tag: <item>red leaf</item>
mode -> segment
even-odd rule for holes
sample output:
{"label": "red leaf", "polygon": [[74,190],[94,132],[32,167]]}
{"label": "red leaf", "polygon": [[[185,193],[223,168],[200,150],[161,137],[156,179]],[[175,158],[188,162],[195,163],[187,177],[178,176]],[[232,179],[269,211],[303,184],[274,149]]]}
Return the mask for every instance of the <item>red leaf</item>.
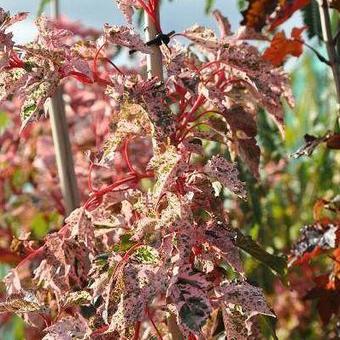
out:
{"label": "red leaf", "polygon": [[239,139],[237,140],[238,146],[238,152],[241,158],[245,163],[254,177],[259,178],[259,165],[260,161],[261,153],[260,147],[257,144],[257,142],[255,138],[252,138],[248,139]]}
{"label": "red leaf", "polygon": [[273,13],[277,6],[278,2],[277,0],[273,1],[274,0],[249,0],[249,4],[247,9],[242,12],[243,18],[242,22],[241,20],[241,25],[245,25],[250,28],[252,28],[259,32],[265,26],[268,16]]}
{"label": "red leaf", "polygon": [[318,299],[317,308],[319,314],[322,321],[324,325],[328,324],[333,314],[336,316],[338,313],[340,307],[339,290],[340,286],[340,282],[338,278],[331,279],[329,275],[321,275],[315,278],[316,287],[310,290],[305,297],[305,299],[310,300]]}
{"label": "red leaf", "polygon": [[22,259],[21,257],[14,253],[9,250],[2,248],[0,248],[0,263],[4,263],[12,265],[15,265],[19,263]]}
{"label": "red leaf", "polygon": [[287,20],[297,11],[301,9],[309,4],[310,0],[293,0],[295,1],[286,0],[280,7],[273,19],[270,20],[271,26],[270,24],[269,30],[271,31],[273,30]]}
{"label": "red leaf", "polygon": [[298,57],[302,54],[303,50],[302,38],[301,37],[302,32],[307,28],[303,27],[301,28],[293,28],[290,39],[287,39],[285,34],[283,31],[275,34],[270,46],[266,50],[263,55],[264,59],[270,62],[275,66],[280,66],[284,61],[289,54],[293,56]]}
{"label": "red leaf", "polygon": [[318,223],[312,225],[306,226],[302,229],[301,235],[299,239],[293,246],[291,250],[292,257],[291,258],[291,263],[297,265],[308,262],[314,257],[318,255],[323,252],[333,249],[337,248],[337,239],[338,225],[332,223],[325,225]]}

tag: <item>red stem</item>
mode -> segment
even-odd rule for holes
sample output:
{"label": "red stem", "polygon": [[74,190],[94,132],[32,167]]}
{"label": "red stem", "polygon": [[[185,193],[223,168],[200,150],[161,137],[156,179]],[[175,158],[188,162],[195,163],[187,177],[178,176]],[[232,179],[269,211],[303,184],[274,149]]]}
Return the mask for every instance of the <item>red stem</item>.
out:
{"label": "red stem", "polygon": [[140,176],[137,171],[133,168],[129,157],[128,150],[128,146],[131,139],[132,138],[126,138],[124,142],[123,151],[123,153],[124,159],[131,173],[137,176],[138,177]]}
{"label": "red stem", "polygon": [[181,138],[179,138],[178,143],[181,143],[191,131],[195,128],[200,125],[206,125],[210,127],[212,126],[207,122],[200,122],[192,126],[186,130]]}
{"label": "red stem", "polygon": [[72,76],[83,83],[89,84],[93,84],[93,80],[91,79],[86,75],[80,72],[75,71],[71,71],[65,76]]}
{"label": "red stem", "polygon": [[133,340],[137,340],[139,339],[139,335],[141,323],[142,322],[138,321],[135,326],[135,331],[134,335]]}
{"label": "red stem", "polygon": [[156,14],[156,10],[159,4],[159,1],[157,0],[152,1],[152,0],[149,2],[151,6],[149,6],[143,1],[145,0],[137,0],[137,1],[141,7],[145,10],[150,17],[153,22],[154,23],[157,30],[160,34],[162,32],[159,21],[157,18]]}
{"label": "red stem", "polygon": [[92,69],[93,73],[95,82],[96,80],[99,84],[106,85],[111,85],[111,82],[106,81],[108,80],[103,79],[99,76],[97,63],[99,55],[102,49],[104,48],[105,44],[105,42],[97,51],[93,61],[93,67]]}
{"label": "red stem", "polygon": [[107,62],[111,65],[122,75],[124,75],[124,73],[112,62],[109,58],[105,57],[102,59]]}
{"label": "red stem", "polygon": [[160,340],[163,340],[162,336],[155,323],[152,318],[151,314],[148,308],[147,307],[146,312],[147,314],[149,319],[157,334]]}

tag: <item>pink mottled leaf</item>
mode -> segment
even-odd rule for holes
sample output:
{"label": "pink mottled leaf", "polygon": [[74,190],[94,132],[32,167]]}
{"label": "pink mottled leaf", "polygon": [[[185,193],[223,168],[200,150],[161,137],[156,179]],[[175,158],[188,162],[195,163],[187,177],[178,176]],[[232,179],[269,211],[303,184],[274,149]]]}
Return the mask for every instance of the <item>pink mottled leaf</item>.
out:
{"label": "pink mottled leaf", "polygon": [[215,34],[211,29],[204,27],[196,25],[190,28],[186,29],[182,34],[195,43],[199,45],[202,49],[206,51],[215,50],[219,47],[219,43],[217,38]]}
{"label": "pink mottled leaf", "polygon": [[107,42],[120,46],[124,46],[128,48],[132,51],[139,51],[145,53],[151,53],[151,48],[145,45],[141,38],[139,34],[138,34],[132,29],[128,27],[120,26],[111,26],[107,24],[104,27],[104,34]]}
{"label": "pink mottled leaf", "polygon": [[115,0],[115,3],[116,1],[118,7],[121,11],[128,23],[131,24],[132,22],[132,17],[134,13],[134,7],[139,8],[140,8],[140,5],[139,5],[137,0]]}
{"label": "pink mottled leaf", "polygon": [[124,283],[124,292],[121,293],[116,310],[111,319],[109,328],[109,332],[117,330],[123,330],[128,327],[134,325],[136,321],[141,321],[144,316],[145,309],[155,296],[161,292],[165,292],[167,285],[167,280],[164,269],[158,267],[160,259],[157,250],[151,247],[144,246],[138,249],[133,255],[131,263],[126,264],[123,270],[121,279]]}
{"label": "pink mottled leaf", "polygon": [[231,35],[231,26],[229,20],[224,16],[222,14],[219,10],[214,10],[212,13],[218,25],[219,30],[220,32],[221,38]]}
{"label": "pink mottled leaf", "polygon": [[217,180],[224,186],[232,192],[244,199],[248,196],[246,191],[245,184],[239,180],[238,176],[239,174],[235,164],[229,162],[221,156],[213,156],[208,162],[204,169],[205,172],[208,176]]}
{"label": "pink mottled leaf", "polygon": [[64,339],[62,340],[84,339],[88,338],[91,331],[86,321],[80,314],[77,313],[73,316],[67,315],[59,320],[54,324],[44,330],[47,334],[43,338],[43,340],[57,340]]}
{"label": "pink mottled leaf", "polygon": [[39,41],[44,48],[54,50],[65,48],[66,44],[65,42],[68,38],[72,37],[73,33],[65,29],[58,29],[54,26],[52,21],[47,18],[43,16],[41,16],[36,19],[36,23],[39,33]]}
{"label": "pink mottled leaf", "polygon": [[168,290],[167,295],[171,300],[174,305],[174,310],[177,316],[178,324],[183,333],[187,336],[191,333],[199,335],[203,326],[204,326],[211,313],[212,309],[207,293],[209,285],[202,274],[193,272],[190,266],[188,265],[182,267],[180,272],[173,280],[172,284]]}
{"label": "pink mottled leaf", "polygon": [[240,282],[225,282],[218,288],[216,290],[217,293],[223,301],[227,310],[235,306],[239,306],[242,310],[241,315],[244,315],[244,323],[249,335],[251,331],[252,321],[251,319],[255,316],[260,314],[275,317],[275,316],[266,303],[265,298],[261,289],[250,284],[245,281]]}
{"label": "pink mottled leaf", "polygon": [[223,256],[228,263],[230,265],[239,273],[243,275],[244,273],[243,266],[241,261],[239,252],[235,244],[235,240],[237,235],[233,229],[225,223],[219,221],[215,222],[209,223],[205,230],[205,234],[209,243],[214,246],[220,250]]}

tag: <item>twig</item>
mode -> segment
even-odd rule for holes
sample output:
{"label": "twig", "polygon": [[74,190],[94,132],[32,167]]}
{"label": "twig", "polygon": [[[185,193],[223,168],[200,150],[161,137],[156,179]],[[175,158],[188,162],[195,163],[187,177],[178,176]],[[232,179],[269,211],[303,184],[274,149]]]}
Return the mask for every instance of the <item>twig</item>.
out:
{"label": "twig", "polygon": [[332,70],[336,88],[337,98],[337,102],[338,106],[337,110],[339,115],[340,109],[340,75],[339,64],[337,61],[337,54],[331,29],[331,23],[329,11],[329,5],[327,0],[318,0],[319,7],[320,17],[323,39],[326,45],[328,55],[330,64]]}
{"label": "twig", "polygon": [[299,39],[293,39],[298,42],[299,42],[311,50],[316,56],[320,61],[331,67],[331,63],[323,56],[313,47],[307,43]]}
{"label": "twig", "polygon": [[[53,98],[51,98],[49,110],[51,127],[59,178],[60,180],[60,184],[65,206],[66,213],[68,214],[76,208],[79,207],[79,195],[75,173],[71,147],[68,132],[68,127],[65,112],[65,108],[62,93],[62,88],[59,86]],[[51,4],[51,8],[53,15],[57,18],[59,15],[59,5],[58,0],[54,0]]]}

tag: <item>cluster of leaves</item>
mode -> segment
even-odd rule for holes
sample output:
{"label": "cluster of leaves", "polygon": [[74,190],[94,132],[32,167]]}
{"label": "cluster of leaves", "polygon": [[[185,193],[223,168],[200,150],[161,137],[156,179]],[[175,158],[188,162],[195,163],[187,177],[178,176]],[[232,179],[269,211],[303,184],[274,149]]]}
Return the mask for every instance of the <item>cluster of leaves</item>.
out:
{"label": "cluster of leaves", "polygon": [[[296,99],[296,105],[293,111],[286,110],[285,140],[283,144],[275,135],[275,128],[262,112],[258,121],[259,137],[258,141],[262,151],[261,160],[261,182],[256,182],[248,176],[245,176],[250,193],[248,204],[232,210],[231,218],[243,226],[243,231],[251,235],[263,246],[275,254],[285,253],[289,255],[292,244],[299,238],[299,232],[302,225],[309,225],[313,219],[312,206],[319,197],[331,198],[338,194],[339,180],[339,159],[336,151],[329,148],[326,141],[315,150],[310,157],[301,157],[294,159],[288,157],[303,144],[303,136],[313,130],[313,134],[323,136],[325,130],[333,128],[336,116],[331,114],[336,109],[334,88],[328,66],[319,62],[313,55],[305,53],[292,73],[292,82]],[[271,302],[277,316],[276,332],[279,339],[337,339],[336,316],[333,316],[327,325],[322,323],[316,307],[316,301],[304,299],[308,292],[315,287],[312,277],[325,273],[331,264],[328,255],[313,257],[312,266],[290,266],[288,273],[290,290],[272,276],[261,264],[248,257],[245,263],[248,277],[265,289],[266,295]],[[310,93],[316,94],[311,99]],[[332,132],[326,136],[333,136]]]}
{"label": "cluster of leaves", "polygon": [[[305,226],[301,231],[301,236],[292,248],[291,252],[290,261],[290,266],[300,266],[309,272],[309,279],[312,283],[311,287],[308,289],[303,298],[306,300],[316,300],[319,314],[322,321],[325,326],[332,320],[332,316],[337,317],[340,310],[339,296],[340,288],[340,268],[339,264],[340,256],[340,222],[338,218],[339,214],[339,204],[337,199],[330,201],[321,199],[315,204],[313,213],[316,221],[311,225]],[[327,267],[323,269],[323,273],[317,273],[320,269],[317,261],[323,258],[328,258],[328,262]],[[324,212],[326,210],[334,216],[328,216]]]}
{"label": "cluster of leaves", "polygon": [[[45,334],[46,339],[94,337],[138,338],[139,334],[156,333],[160,338],[168,334],[181,334],[190,339],[212,336],[222,331],[229,338],[243,339],[258,334],[257,314],[275,316],[266,303],[261,289],[247,282],[239,253],[239,247],[260,258],[265,254],[273,269],[279,272],[283,269],[266,253],[230,226],[231,221],[223,206],[222,186],[240,198],[246,199],[247,191],[234,161],[241,159],[255,177],[259,176],[260,149],[256,142],[257,130],[256,120],[259,107],[266,110],[283,132],[283,97],[293,106],[287,75],[279,68],[288,54],[301,55],[301,29],[292,31],[292,39],[288,39],[280,32],[275,35],[269,48],[262,54],[246,40],[269,38],[259,32],[267,23],[275,28],[275,21],[266,19],[260,28],[252,23],[251,15],[256,1],[250,1],[245,17],[246,27],[233,34],[226,18],[217,11],[213,13],[220,28],[220,37],[206,27],[194,26],[180,34],[192,42],[189,48],[181,46],[174,38],[169,46],[161,46],[167,79],[164,84],[155,79],[143,80],[139,70],[118,69],[110,59],[116,49],[122,47],[143,55],[151,53],[151,49],[129,25],[123,27],[104,25],[103,34],[96,40],[83,42],[71,29],[42,17],[37,20],[39,36],[34,43],[16,47],[7,28],[25,15],[10,17],[7,12],[1,11],[1,38],[3,62],[1,66],[1,99],[14,98],[21,109],[23,135],[33,126],[27,124],[40,117],[46,100],[62,82],[77,112],[83,105],[92,115],[94,103],[101,102],[98,121],[94,125],[97,148],[105,140],[103,152],[90,152],[89,198],[67,218],[62,229],[47,236],[42,244],[29,243],[27,236],[19,238],[24,260],[6,277],[7,295],[0,310],[21,315],[27,323]],[[145,9],[161,29],[154,12],[158,1],[121,0],[116,2],[130,24],[135,9]],[[80,91],[89,94],[88,89],[94,92],[87,103],[79,103]],[[206,152],[206,145],[215,145],[220,151],[211,158]],[[293,12],[285,7],[285,15],[276,14],[280,23]],[[101,185],[93,185],[94,170],[101,179]],[[110,118],[111,132],[106,130]],[[70,77],[82,83],[81,88]],[[98,127],[103,130],[98,138]],[[82,150],[88,145],[83,141]]]}

